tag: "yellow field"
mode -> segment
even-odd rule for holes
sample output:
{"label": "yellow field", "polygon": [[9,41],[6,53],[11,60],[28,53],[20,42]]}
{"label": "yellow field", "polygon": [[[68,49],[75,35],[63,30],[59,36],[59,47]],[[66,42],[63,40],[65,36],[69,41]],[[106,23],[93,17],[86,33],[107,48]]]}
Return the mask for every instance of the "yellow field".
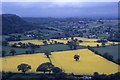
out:
{"label": "yellow field", "polygon": [[19,65],[22,63],[26,63],[30,65],[31,65],[32,69],[31,72],[35,72],[38,66],[43,63],[48,61],[48,59],[43,55],[45,54],[33,54],[29,55],[24,55],[14,56],[6,57],[2,59],[2,67],[3,71],[8,72],[9,71],[14,72],[18,72],[17,67]]}
{"label": "yellow field", "polygon": [[[61,68],[67,73],[84,74],[93,74],[91,73],[96,72],[108,74],[116,73],[118,70],[118,65],[107,60],[97,55],[96,55],[92,52],[87,49],[82,49],[80,50],[65,51],[57,52],[53,52],[51,58],[52,61],[54,65],[59,67]],[[2,58],[0,58],[0,62],[2,60],[3,71],[7,72],[9,71],[14,72],[18,72],[17,69],[17,65],[21,64],[22,63],[26,63],[32,66],[32,70],[28,72],[36,72],[37,67],[42,63],[47,62],[48,60],[44,54],[31,54],[29,55],[24,55],[14,56]],[[73,56],[76,54],[80,55],[80,61],[76,62],[73,58]]]}
{"label": "yellow field", "polygon": [[36,40],[28,40],[16,41],[9,42],[9,45],[13,45],[12,44],[21,42],[24,43],[28,43],[28,42],[38,45],[43,45],[43,41],[42,40],[38,40],[34,39]]}
{"label": "yellow field", "polygon": [[[78,39],[78,40],[82,40],[84,42],[80,43],[79,44],[79,45],[84,46],[89,46],[87,45],[92,46],[97,46],[97,43],[100,47],[102,44],[97,42],[96,43],[97,39],[93,39],[83,38],[74,37]],[[66,44],[68,40],[62,39],[52,39],[59,42],[62,42]],[[105,44],[107,45],[111,45],[112,44],[114,43],[112,42],[109,41]],[[119,44],[116,42],[115,41],[114,44]]]}
{"label": "yellow field", "polygon": [[[95,42],[99,39],[91,39],[78,37],[75,37],[76,39],[84,41],[78,45],[85,46],[89,46],[87,45],[92,46],[96,46],[98,43],[100,47],[101,45],[101,43],[99,43]],[[15,43],[21,42],[24,43],[28,43],[28,42],[39,45],[43,45],[43,40],[22,40],[24,41],[19,41],[9,42],[10,46],[11,45]],[[53,40],[58,42],[62,42],[66,44],[69,39],[70,41],[70,37],[68,40],[64,39],[52,39],[49,41]],[[109,42],[109,41],[105,44],[108,45],[110,45],[114,42]],[[116,41],[114,44],[118,44]],[[49,42],[48,43],[49,45]]]}

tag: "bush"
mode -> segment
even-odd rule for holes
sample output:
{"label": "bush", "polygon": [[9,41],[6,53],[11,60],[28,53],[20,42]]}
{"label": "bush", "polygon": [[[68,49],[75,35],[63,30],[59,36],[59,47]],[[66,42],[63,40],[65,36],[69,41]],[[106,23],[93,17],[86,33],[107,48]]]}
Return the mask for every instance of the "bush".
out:
{"label": "bush", "polygon": [[57,73],[55,76],[55,78],[60,79],[66,79],[64,78],[68,75],[63,72],[59,72],[61,73]]}
{"label": "bush", "polygon": [[120,66],[120,59],[119,57],[116,61]]}
{"label": "bush", "polygon": [[79,40],[80,43],[84,41],[80,40]]}
{"label": "bush", "polygon": [[113,56],[107,53],[104,53],[103,56],[104,57],[109,60],[112,61],[113,61]]}
{"label": "bush", "polygon": [[109,42],[105,39],[101,39],[96,41],[99,43],[103,43],[104,41],[104,43]]}
{"label": "bush", "polygon": [[58,67],[54,67],[52,70],[53,74],[61,73],[62,71],[63,70]]}

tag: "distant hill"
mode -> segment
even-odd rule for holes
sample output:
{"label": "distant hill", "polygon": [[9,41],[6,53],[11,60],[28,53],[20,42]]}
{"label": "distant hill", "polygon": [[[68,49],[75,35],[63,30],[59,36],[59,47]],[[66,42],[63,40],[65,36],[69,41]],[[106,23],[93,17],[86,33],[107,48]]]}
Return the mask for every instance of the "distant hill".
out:
{"label": "distant hill", "polygon": [[12,14],[3,14],[1,15],[2,17],[2,33],[5,34],[18,33],[23,33],[24,31],[31,30],[36,28],[38,27],[29,22],[24,21],[22,18],[16,15]]}

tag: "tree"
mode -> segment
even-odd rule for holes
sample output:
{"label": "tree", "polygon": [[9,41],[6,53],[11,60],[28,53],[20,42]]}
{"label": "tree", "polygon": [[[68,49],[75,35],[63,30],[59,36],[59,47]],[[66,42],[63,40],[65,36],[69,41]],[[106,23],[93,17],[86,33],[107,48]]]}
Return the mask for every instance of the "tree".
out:
{"label": "tree", "polygon": [[52,44],[54,44],[54,40],[50,40],[52,41]]}
{"label": "tree", "polygon": [[55,41],[54,40],[54,44],[57,44],[59,42]]}
{"label": "tree", "polygon": [[102,46],[105,46],[105,42],[102,42]]}
{"label": "tree", "polygon": [[18,43],[14,43],[14,44],[10,46],[12,47],[18,47],[17,44]]}
{"label": "tree", "polygon": [[92,80],[101,80],[100,77],[100,76],[98,72],[94,72],[93,75],[93,76]]}
{"label": "tree", "polygon": [[101,39],[96,41],[99,43],[101,43],[102,46],[106,46],[105,45],[108,41],[105,39]]}
{"label": "tree", "polygon": [[82,43],[84,41],[80,40],[78,42]]}
{"label": "tree", "polygon": [[22,45],[24,43],[20,42],[19,41],[18,45]]}
{"label": "tree", "polygon": [[51,54],[51,52],[49,51],[44,51],[44,55],[45,54],[48,59]]}
{"label": "tree", "polygon": [[15,55],[16,51],[13,49],[11,49],[10,52],[12,55],[13,57]]}
{"label": "tree", "polygon": [[21,35],[19,35],[17,36],[20,41],[21,39]]}
{"label": "tree", "polygon": [[113,61],[113,56],[111,55],[106,52],[106,53],[103,54],[103,58],[104,57],[109,60],[112,61]]}
{"label": "tree", "polygon": [[19,65],[18,65],[17,69],[18,67],[18,71],[20,71],[24,73],[25,74],[27,70],[28,72],[31,68],[31,66],[27,64],[21,64]]}
{"label": "tree", "polygon": [[67,44],[69,45],[70,49],[74,49],[74,50],[78,48],[76,47],[80,44],[79,43],[77,39],[76,40],[68,41]]}
{"label": "tree", "polygon": [[97,47],[99,47],[99,44],[97,44]]}
{"label": "tree", "polygon": [[35,53],[35,48],[33,47],[31,47],[30,51],[31,53]]}
{"label": "tree", "polygon": [[25,51],[25,54],[29,54],[29,51]]}
{"label": "tree", "polygon": [[51,52],[49,51],[45,51],[44,53],[49,60],[51,64],[52,62],[50,58]]}
{"label": "tree", "polygon": [[3,50],[2,53],[2,57],[5,57],[6,53],[7,52]]}
{"label": "tree", "polygon": [[72,48],[73,50],[73,46],[72,41],[68,41],[67,43],[71,50]]}
{"label": "tree", "polygon": [[71,40],[74,40],[74,37],[71,37]]}
{"label": "tree", "polygon": [[113,61],[114,61],[113,58],[113,56],[112,55],[108,55],[108,60]]}
{"label": "tree", "polygon": [[74,55],[74,58],[77,62],[79,60],[80,56],[78,55]]}
{"label": "tree", "polygon": [[73,49],[76,50],[77,48],[77,41],[74,40],[73,43]]}
{"label": "tree", "polygon": [[103,57],[107,59],[108,59],[109,54],[107,52],[103,54]]}
{"label": "tree", "polygon": [[61,73],[62,71],[63,70],[58,67],[54,67],[52,70],[53,74]]}
{"label": "tree", "polygon": [[44,45],[48,45],[47,41],[43,41]]}
{"label": "tree", "polygon": [[119,57],[116,61],[120,66],[120,59]]}
{"label": "tree", "polygon": [[43,63],[40,65],[39,66],[36,70],[38,72],[44,72],[44,74],[47,72],[49,72],[49,75],[51,71],[54,66],[52,63],[48,62],[44,63]]}
{"label": "tree", "polygon": [[7,40],[3,41],[2,42],[3,47],[4,46],[8,46],[8,44]]}

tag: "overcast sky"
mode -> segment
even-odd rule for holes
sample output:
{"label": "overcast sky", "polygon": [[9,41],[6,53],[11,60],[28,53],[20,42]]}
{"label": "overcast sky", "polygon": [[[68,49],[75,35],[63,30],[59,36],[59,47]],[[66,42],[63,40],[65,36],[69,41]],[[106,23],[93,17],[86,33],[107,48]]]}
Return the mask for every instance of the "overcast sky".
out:
{"label": "overcast sky", "polygon": [[16,14],[22,17],[87,17],[85,18],[90,17],[109,18],[117,17],[118,13],[118,3],[116,2],[3,2],[2,5],[2,13],[5,13]]}
{"label": "overcast sky", "polygon": [[120,0],[0,0],[3,2],[119,2]]}

